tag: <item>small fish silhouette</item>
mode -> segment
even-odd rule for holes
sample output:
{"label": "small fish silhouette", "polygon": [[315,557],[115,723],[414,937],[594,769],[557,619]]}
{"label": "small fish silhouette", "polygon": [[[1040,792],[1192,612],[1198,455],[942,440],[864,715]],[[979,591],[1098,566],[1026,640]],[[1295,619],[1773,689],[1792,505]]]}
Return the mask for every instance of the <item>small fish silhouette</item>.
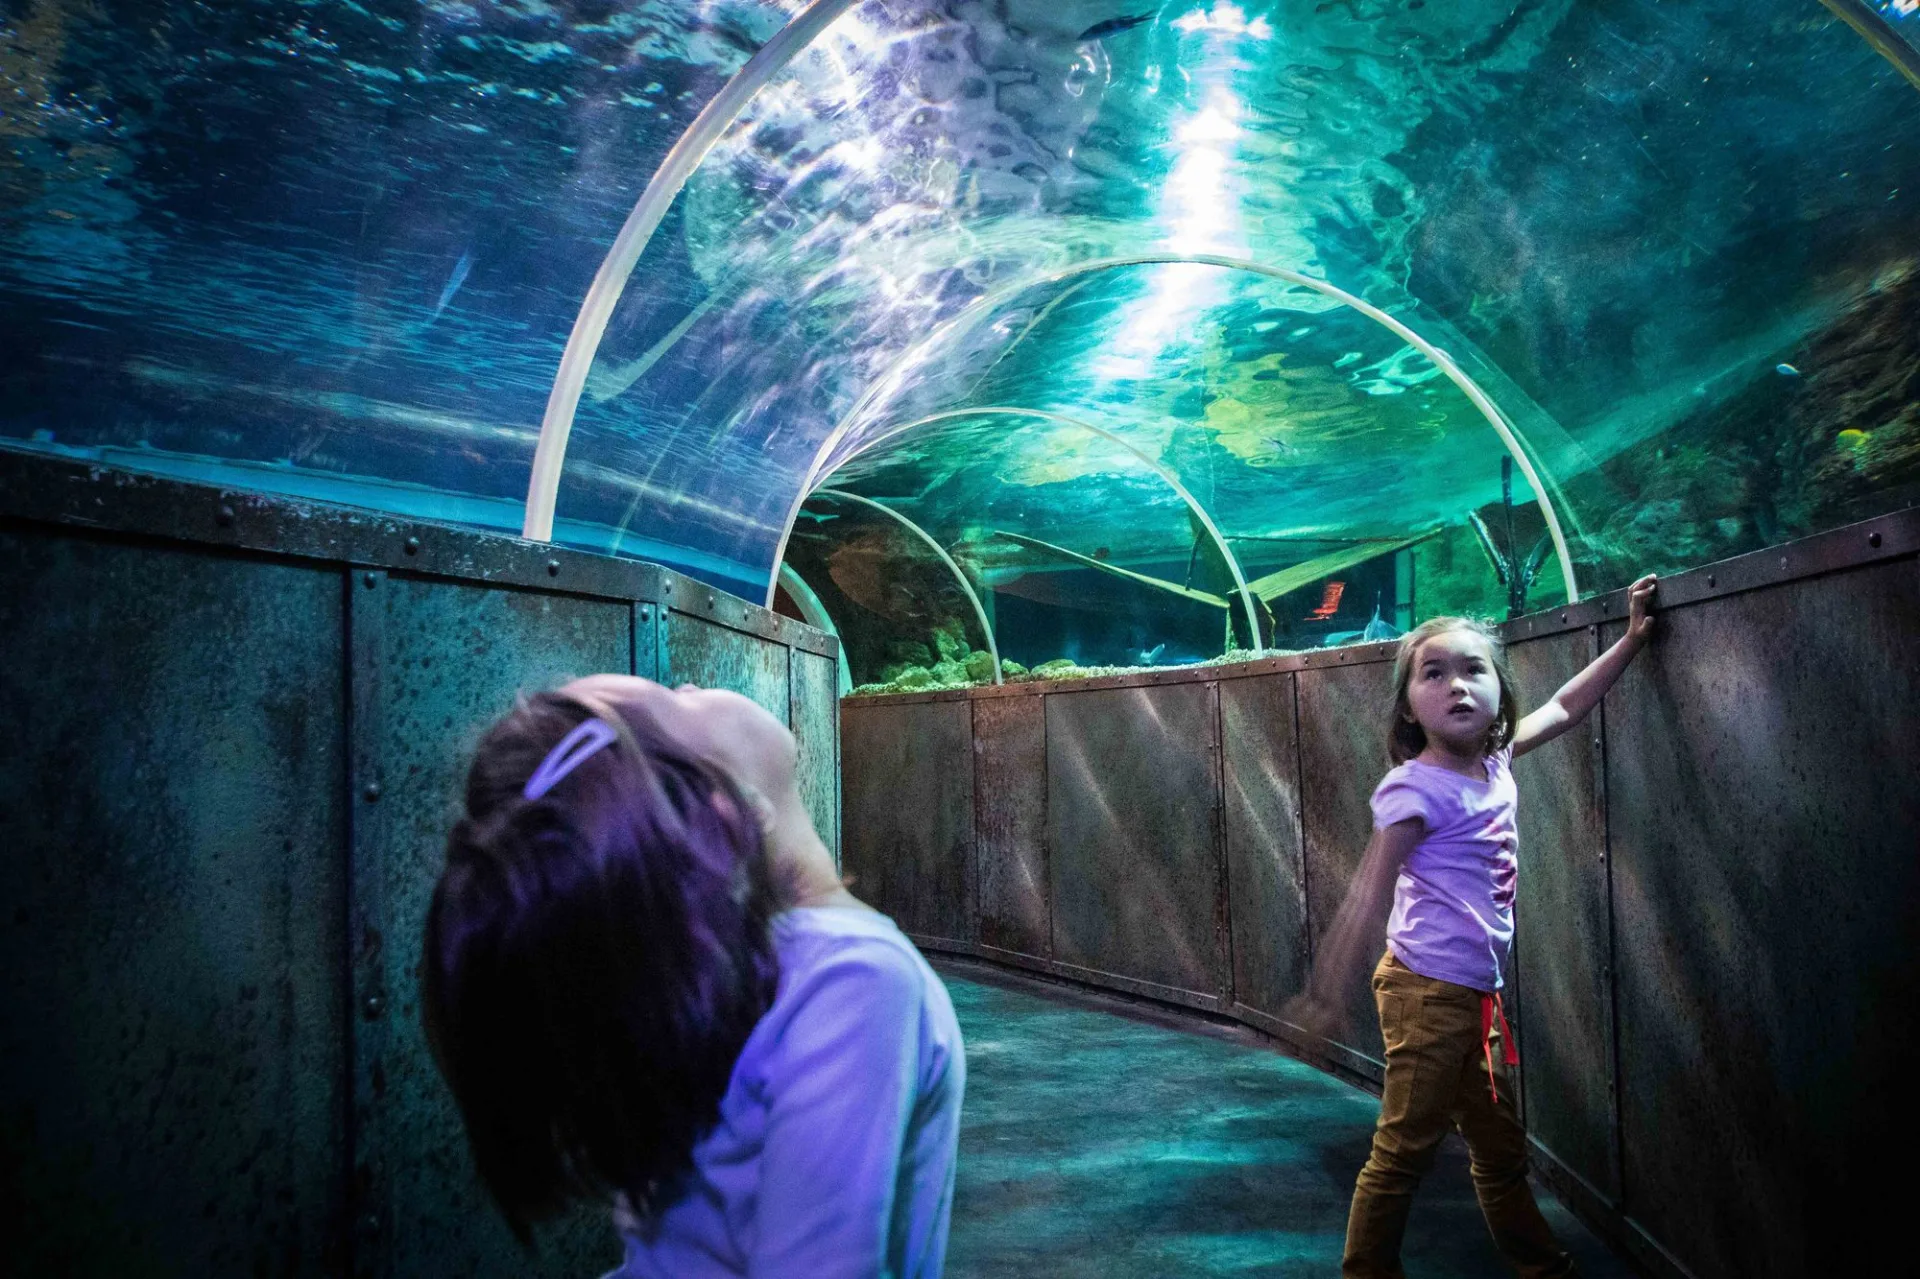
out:
{"label": "small fish silhouette", "polygon": [[1801,376],[1800,371],[1793,365],[1789,363],[1780,363],[1775,366],[1775,372],[1780,375],[1790,377],[1796,377]]}
{"label": "small fish silhouette", "polygon": [[473,264],[473,256],[470,249],[460,257],[442,291],[427,324],[431,325],[441,314],[468,278]]}
{"label": "small fish silhouette", "polygon": [[1096,23],[1081,32],[1076,40],[1080,41],[1100,40],[1152,21],[1157,15],[1157,10],[1147,13],[1131,16],[1121,16]]}

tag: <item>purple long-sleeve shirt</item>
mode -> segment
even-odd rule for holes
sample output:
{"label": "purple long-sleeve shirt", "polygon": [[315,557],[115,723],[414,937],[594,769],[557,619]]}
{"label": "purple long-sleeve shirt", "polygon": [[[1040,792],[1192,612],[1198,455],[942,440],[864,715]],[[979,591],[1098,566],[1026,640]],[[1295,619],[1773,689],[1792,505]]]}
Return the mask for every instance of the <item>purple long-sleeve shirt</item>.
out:
{"label": "purple long-sleeve shirt", "polygon": [[606,1279],[704,1279],[709,1276],[805,1276],[809,1279],[937,1279],[942,1270],[949,1223],[965,1065],[960,1033],[946,988],[891,920],[868,910],[835,907],[790,910],[776,917],[773,931],[782,972],[775,999],[744,1045],[722,1101],[720,1122],[696,1147],[690,1190],[645,1237],[627,1230],[625,1263]]}
{"label": "purple long-sleeve shirt", "polygon": [[1388,927],[1389,947],[1402,963],[1421,975],[1487,992],[1500,990],[1514,932],[1513,908],[1517,867],[1516,789],[1511,770],[1510,748],[1484,758],[1488,781],[1483,783],[1449,769],[1411,759],[1389,771],[1372,794],[1375,827],[1384,828],[1410,818],[1420,818],[1427,831],[1408,858],[1397,879]]}

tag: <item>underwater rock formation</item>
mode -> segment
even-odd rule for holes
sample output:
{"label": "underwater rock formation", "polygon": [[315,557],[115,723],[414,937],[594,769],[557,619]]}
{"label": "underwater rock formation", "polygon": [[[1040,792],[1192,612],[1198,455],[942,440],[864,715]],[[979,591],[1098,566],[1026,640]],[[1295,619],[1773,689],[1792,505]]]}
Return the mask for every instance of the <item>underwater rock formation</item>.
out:
{"label": "underwater rock formation", "polygon": [[[1920,262],[1909,260],[1888,267],[1825,329],[1753,371],[1742,389],[1684,419],[1674,429],[1625,451],[1566,488],[1576,506],[1610,514],[1589,532],[1591,590],[1619,586],[1640,571],[1672,571],[1736,555],[1913,504],[1920,496]],[[1604,506],[1597,498],[1603,485],[1612,492]]]}

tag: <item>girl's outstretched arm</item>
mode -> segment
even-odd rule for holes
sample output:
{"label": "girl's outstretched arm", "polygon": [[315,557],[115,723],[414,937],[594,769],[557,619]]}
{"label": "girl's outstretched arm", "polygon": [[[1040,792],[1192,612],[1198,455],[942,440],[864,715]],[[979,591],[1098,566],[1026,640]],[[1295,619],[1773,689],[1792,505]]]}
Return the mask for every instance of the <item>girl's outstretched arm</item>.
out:
{"label": "girl's outstretched arm", "polygon": [[1652,635],[1654,620],[1652,610],[1658,580],[1651,573],[1635,581],[1629,588],[1629,625],[1623,637],[1561,688],[1549,701],[1522,719],[1517,727],[1511,747],[1516,758],[1581,724]]}
{"label": "girl's outstretched arm", "polygon": [[1283,1017],[1311,1033],[1326,1038],[1337,1028],[1346,993],[1378,955],[1368,953],[1389,910],[1395,882],[1404,863],[1426,833],[1425,823],[1416,817],[1376,830],[1333,922],[1316,947],[1307,991],[1283,1009]]}

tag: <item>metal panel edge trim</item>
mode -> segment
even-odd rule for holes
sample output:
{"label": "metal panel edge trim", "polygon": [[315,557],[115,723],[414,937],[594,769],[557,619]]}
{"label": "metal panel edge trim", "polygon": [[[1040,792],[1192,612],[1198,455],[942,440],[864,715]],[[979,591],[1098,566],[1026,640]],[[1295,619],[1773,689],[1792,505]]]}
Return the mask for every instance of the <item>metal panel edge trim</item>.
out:
{"label": "metal panel edge trim", "polygon": [[1628,1216],[1576,1172],[1564,1165],[1550,1150],[1529,1133],[1530,1168],[1535,1175],[1589,1228],[1617,1255],[1625,1257],[1643,1273],[1656,1279],[1699,1279],[1655,1240],[1637,1221]]}
{"label": "metal panel edge trim", "polygon": [[837,657],[839,641],[813,628],[657,564],[526,541],[510,536],[317,501],[286,498],[124,470],[101,464],[0,449],[0,516],[10,519],[384,569],[485,584],[666,604],[730,627],[823,656]]}
{"label": "metal panel edge trim", "polygon": [[1178,1006],[1230,1015],[1230,1006],[1217,995],[1179,988],[1103,972],[1068,963],[1005,950],[966,940],[938,938],[909,932],[908,937],[916,947],[940,953],[964,955],[1072,980],[1088,986],[1143,997]]}
{"label": "metal panel edge trim", "polygon": [[345,1152],[348,1180],[350,1270],[355,1276],[384,1275],[391,1269],[385,1232],[391,1224],[391,1187],[383,1159],[389,1147],[381,1104],[387,1037],[382,952],[388,933],[382,854],[387,844],[378,761],[366,737],[385,691],[380,656],[384,648],[386,572],[348,568],[342,575],[347,652],[343,664],[347,686],[347,793],[341,797],[347,817],[347,942],[344,1021],[349,1074]]}
{"label": "metal panel edge trim", "polygon": [[1228,1016],[1283,1043],[1305,1063],[1379,1096],[1384,1076],[1384,1064],[1340,1043],[1312,1035],[1284,1019],[1236,1002],[1227,1011]]}
{"label": "metal panel edge trim", "polygon": [[1210,782],[1212,791],[1210,820],[1215,870],[1215,985],[1223,1009],[1231,1009],[1236,1002],[1235,972],[1229,856],[1226,822],[1225,750],[1221,701],[1218,680],[1206,683],[1208,706],[1208,751],[1211,757]]}

